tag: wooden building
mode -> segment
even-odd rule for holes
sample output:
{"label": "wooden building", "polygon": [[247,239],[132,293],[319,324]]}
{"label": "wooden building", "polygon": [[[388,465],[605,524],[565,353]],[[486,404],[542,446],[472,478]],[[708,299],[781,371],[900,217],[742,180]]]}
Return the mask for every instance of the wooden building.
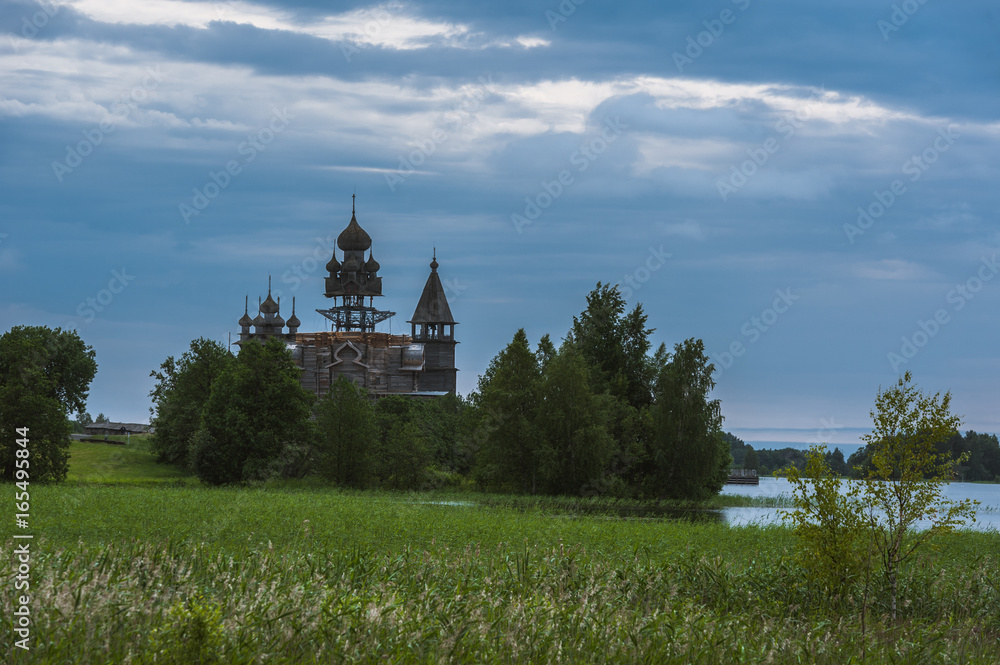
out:
{"label": "wooden building", "polygon": [[410,321],[411,335],[394,335],[375,331],[375,326],[396,314],[390,311],[376,309],[374,297],[383,297],[379,263],[374,259],[371,238],[358,223],[353,205],[351,220],[338,237],[337,246],[344,254],[339,261],[336,248],[326,266],[325,297],[331,299],[331,307],[315,310],[330,321],[330,331],[299,332],[300,322],[296,315],[294,297],[291,317],[286,321],[280,316],[280,303],[272,298],[269,285],[267,298],[258,304],[258,315],[251,319],[247,307],[239,323],[241,328],[239,344],[277,336],[286,342],[301,373],[301,385],[318,396],[324,395],[338,376],[345,375],[374,396],[401,395],[431,397],[456,392],[457,370],[455,363],[455,322],[437,271],[436,251],[432,253],[431,270]]}

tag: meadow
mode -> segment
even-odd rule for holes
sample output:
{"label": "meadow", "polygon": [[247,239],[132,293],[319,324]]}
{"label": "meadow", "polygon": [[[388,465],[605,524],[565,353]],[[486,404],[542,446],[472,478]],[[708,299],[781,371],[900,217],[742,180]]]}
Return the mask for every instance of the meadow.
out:
{"label": "meadow", "polygon": [[[902,587],[903,608],[895,621],[876,602],[862,631],[860,590],[832,598],[805,576],[797,562],[795,536],[784,526],[731,528],[717,521],[641,517],[635,504],[587,499],[542,499],[474,494],[348,492],[311,482],[219,489],[200,487],[182,474],[143,476],[143,446],[127,452],[136,458],[111,473],[99,457],[115,450],[82,450],[74,443],[70,483],[32,487],[32,580],[34,620],[31,654],[10,648],[15,639],[7,616],[0,624],[0,640],[13,663],[647,662],[654,663],[991,663],[1000,662],[1000,535],[995,531],[950,534],[906,569]],[[8,616],[14,604],[14,568],[0,571],[0,605]],[[11,552],[13,530],[6,522],[0,533],[5,550]]]}

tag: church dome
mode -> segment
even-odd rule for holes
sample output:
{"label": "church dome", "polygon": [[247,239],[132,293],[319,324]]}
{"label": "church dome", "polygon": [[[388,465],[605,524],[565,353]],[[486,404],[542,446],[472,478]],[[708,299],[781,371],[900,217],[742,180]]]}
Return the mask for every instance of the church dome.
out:
{"label": "church dome", "polygon": [[362,228],[356,220],[356,216],[353,214],[349,224],[338,237],[337,244],[340,249],[344,251],[364,251],[369,249],[372,243],[371,238]]}
{"label": "church dome", "polygon": [[265,314],[276,314],[279,310],[279,306],[277,302],[273,299],[269,291],[267,298],[263,302],[260,306],[260,311]]}
{"label": "church dome", "polygon": [[334,274],[338,272],[341,268],[341,264],[334,255],[331,259],[326,265],[326,269],[329,273]]}
{"label": "church dome", "polygon": [[294,329],[300,327],[301,323],[297,317],[293,312],[292,316],[287,320],[286,324],[290,329]]}
{"label": "church dome", "polygon": [[275,314],[272,320],[271,325],[275,327],[280,329],[280,328],[284,327],[285,323],[284,319],[279,314]]}
{"label": "church dome", "polygon": [[380,265],[374,258],[372,253],[369,258],[365,265],[365,270],[370,273],[375,273],[380,269]]}
{"label": "church dome", "polygon": [[254,324],[254,320],[250,318],[246,311],[238,322],[239,325],[243,328],[247,328]]}

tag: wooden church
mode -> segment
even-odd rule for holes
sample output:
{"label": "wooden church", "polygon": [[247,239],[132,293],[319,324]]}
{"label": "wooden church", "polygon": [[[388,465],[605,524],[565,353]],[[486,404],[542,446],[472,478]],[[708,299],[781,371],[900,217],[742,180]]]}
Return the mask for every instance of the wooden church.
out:
{"label": "wooden church", "polygon": [[291,316],[285,321],[280,314],[280,303],[272,298],[269,283],[268,296],[259,304],[257,317],[251,319],[247,308],[238,323],[241,329],[239,343],[278,337],[286,342],[301,373],[301,385],[318,396],[324,395],[337,377],[344,374],[374,397],[393,395],[432,397],[456,392],[457,370],[455,363],[455,322],[437,271],[439,266],[434,252],[428,277],[409,323],[410,335],[395,335],[375,331],[376,325],[394,316],[394,312],[376,309],[373,298],[383,296],[379,264],[373,257],[371,236],[358,223],[353,204],[351,220],[338,237],[337,246],[343,253],[342,261],[338,259],[336,249],[326,266],[325,297],[331,299],[332,307],[315,310],[330,321],[330,330],[318,332],[299,332],[300,320],[296,317],[294,298]]}

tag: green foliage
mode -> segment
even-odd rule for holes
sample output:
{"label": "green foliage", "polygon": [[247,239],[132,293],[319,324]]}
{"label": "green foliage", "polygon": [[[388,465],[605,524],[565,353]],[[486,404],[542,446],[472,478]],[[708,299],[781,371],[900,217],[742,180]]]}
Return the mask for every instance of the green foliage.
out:
{"label": "green foliage", "polygon": [[991,481],[1000,480],[1000,442],[996,434],[977,433],[970,429],[964,436],[956,433],[943,445],[938,447],[941,452],[949,451],[956,460],[965,457],[963,462],[956,464],[955,471],[959,479],[963,481]]}
{"label": "green foliage", "polygon": [[604,471],[614,451],[614,443],[605,426],[611,396],[593,394],[588,383],[588,369],[583,357],[574,345],[565,342],[556,356],[549,360],[539,388],[539,398],[535,420],[541,436],[546,440],[551,453],[545,473],[547,489],[551,492],[572,494],[595,492],[601,486]]}
{"label": "green foliage", "polygon": [[70,426],[68,415],[85,410],[89,385],[97,371],[94,351],[81,340],[75,331],[66,331],[39,326],[16,326],[0,337],[0,480],[16,480],[18,436],[16,428],[28,428],[29,476],[32,482],[61,481],[66,477]]}
{"label": "green foliage", "polygon": [[822,448],[812,448],[803,474],[793,467],[788,469],[789,478],[795,485],[796,510],[788,513],[803,544],[802,561],[834,591],[841,592],[852,579],[863,571],[865,582],[864,616],[873,571],[884,577],[892,617],[896,619],[902,567],[930,541],[953,530],[968,519],[975,520],[976,501],[953,502],[943,497],[943,484],[952,478],[955,461],[948,452],[938,453],[939,444],[950,439],[960,423],[960,418],[950,413],[950,393],[926,395],[913,384],[911,374],[907,371],[890,390],[879,390],[871,415],[874,430],[861,438],[868,444],[867,466],[861,481],[842,487]]}
{"label": "green foliage", "polygon": [[731,463],[730,447],[721,430],[722,419],[718,400],[710,400],[707,395],[715,385],[711,375],[714,369],[705,353],[702,341],[690,339],[676,345],[674,352],[660,371],[656,383],[656,399],[653,409],[653,434],[651,450],[652,468],[646,492],[659,497],[703,499],[718,493],[728,477]]}
{"label": "green foliage", "polygon": [[85,434],[87,425],[93,424],[94,421],[88,412],[85,411],[78,414],[76,419],[69,420],[72,431],[75,434]]}
{"label": "green foliage", "polygon": [[174,665],[210,665],[221,662],[225,642],[221,624],[222,616],[222,609],[217,603],[206,601],[200,594],[174,605],[168,610],[164,625],[153,630],[151,637],[151,649],[153,653],[153,662]]}
{"label": "green foliage", "polygon": [[748,452],[753,447],[729,432],[724,432],[723,437],[729,445],[734,467],[740,468],[743,466],[745,458]]}
{"label": "green foliage", "polygon": [[485,434],[480,451],[476,475],[482,484],[493,489],[507,488],[531,494],[541,492],[545,469],[551,464],[552,450],[535,425],[535,413],[541,381],[541,375],[536,356],[530,350],[526,334],[523,329],[519,329],[509,345],[492,360],[485,374],[480,378],[478,394],[474,398]]}
{"label": "green foliage", "polygon": [[[890,588],[892,612],[895,616],[899,570],[929,539],[952,530],[967,519],[974,519],[976,503],[970,500],[955,502],[943,498],[943,484],[952,478],[956,462],[949,453],[937,452],[937,445],[953,436],[962,420],[950,412],[950,393],[926,395],[913,384],[910,372],[906,372],[893,388],[878,392],[875,408],[871,413],[874,425],[872,433],[862,436],[869,450],[869,470],[862,483],[859,497],[866,522]],[[922,530],[914,533],[913,528],[923,521],[927,526]]]}
{"label": "green foliage", "polygon": [[191,440],[191,463],[199,478],[210,484],[224,484],[265,479],[281,475],[289,465],[296,466],[296,461],[282,456],[291,451],[304,451],[312,436],[308,423],[314,397],[300,386],[299,373],[282,341],[270,338],[265,344],[253,343],[243,345],[235,362],[229,364],[212,384],[210,396],[202,414],[201,427]]}
{"label": "green foliage", "polygon": [[158,381],[149,395],[153,398],[152,423],[155,429],[152,446],[159,462],[187,466],[193,436],[200,426],[202,411],[210,396],[212,387],[216,379],[235,360],[223,345],[213,340],[199,338],[190,342],[190,348],[176,361],[171,355],[162,363],[159,371],[154,370],[149,375]]}
{"label": "green foliage", "polygon": [[787,468],[787,476],[793,487],[794,511],[783,511],[784,516],[790,521],[800,542],[797,560],[813,581],[818,583],[833,596],[843,595],[866,569],[871,559],[868,546],[870,540],[863,517],[858,496],[861,489],[855,485],[847,485],[829,465],[825,446],[813,445],[807,454],[805,468],[801,471],[793,466]]}
{"label": "green foliage", "polygon": [[655,371],[647,355],[650,348],[649,337],[655,330],[646,328],[647,317],[638,303],[630,313],[625,314],[625,302],[616,286],[598,282],[595,289],[587,295],[587,307],[579,317],[575,317],[568,339],[575,344],[592,370],[591,385],[596,393],[608,392],[637,408],[648,407],[652,401],[652,382]]}
{"label": "green foliage", "polygon": [[363,488],[369,486],[375,478],[376,448],[378,442],[372,405],[365,390],[345,376],[340,376],[330,387],[329,392],[316,404],[317,444],[319,451],[319,474],[341,486]]}
{"label": "green foliage", "polygon": [[[867,635],[859,628],[859,594],[833,603],[794,560],[794,533],[782,527],[729,528],[725,524],[612,518],[609,513],[554,519],[571,499],[520,497],[521,507],[474,506],[475,496],[456,506],[406,494],[273,488],[136,488],[64,485],[39,487],[38,529],[49,545],[32,566],[33,607],[61,609],[36,613],[31,653],[10,649],[10,664],[151,662],[158,653],[177,662],[196,662],[199,655],[229,663],[447,662],[452,663],[534,662],[843,664],[954,663],[993,665],[999,660],[1000,533],[952,533],[900,578],[912,598],[894,622],[886,613],[873,615]],[[15,569],[0,571],[0,606],[13,607]],[[13,644],[12,622],[0,623],[0,643]],[[0,523],[0,539],[8,539],[15,525]],[[190,653],[183,661],[185,646],[210,645]],[[574,503],[611,503],[576,497]]]}
{"label": "green foliage", "polygon": [[382,460],[381,470],[382,486],[390,489],[411,490],[420,489],[424,482],[431,459],[431,447],[426,437],[414,422],[405,422],[399,421],[387,433],[383,447],[380,453]]}

